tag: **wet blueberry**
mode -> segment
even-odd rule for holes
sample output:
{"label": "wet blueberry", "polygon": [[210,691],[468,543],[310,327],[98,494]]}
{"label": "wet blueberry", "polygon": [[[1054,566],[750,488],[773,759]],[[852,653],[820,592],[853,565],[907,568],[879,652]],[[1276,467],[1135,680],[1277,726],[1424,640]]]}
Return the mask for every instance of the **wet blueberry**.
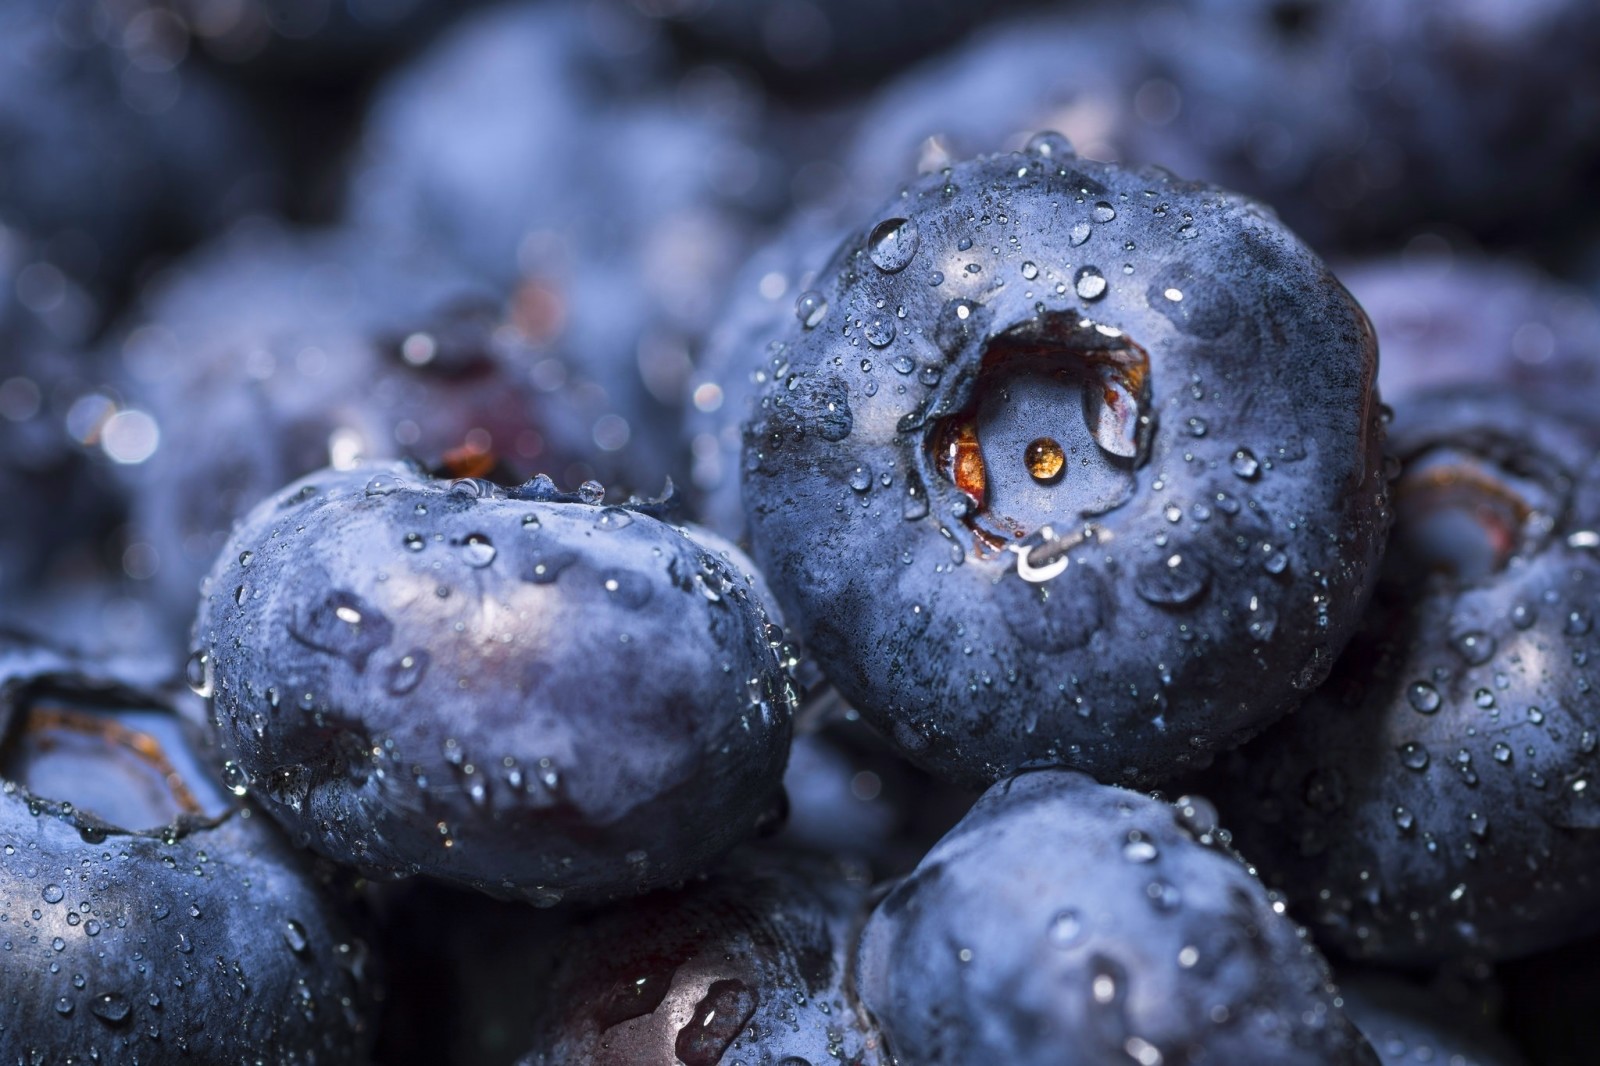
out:
{"label": "wet blueberry", "polygon": [[1104,1062],[1375,1063],[1367,1044],[1339,1011],[1326,964],[1246,867],[1212,841],[1203,809],[1172,806],[1068,772],[1042,770],[995,785],[912,873],[880,900],[862,934],[858,958],[858,990],[898,1061],[922,1064]]}
{"label": "wet blueberry", "polygon": [[848,989],[850,940],[866,906],[866,884],[859,872],[818,858],[752,853],[738,857],[713,876],[675,892],[655,894],[622,909],[581,922],[557,948],[560,961],[541,1012],[540,1033],[523,1066],[577,1063],[678,1063],[694,1066],[741,1062],[820,1066],[836,1060],[866,1066],[886,1066],[891,1060]]}
{"label": "wet blueberry", "polygon": [[[126,468],[133,495],[131,538],[150,562],[144,578],[176,645],[188,628],[200,580],[215,560],[231,527],[255,502],[287,482],[324,466],[347,468],[359,461],[411,457],[470,476],[548,469],[566,485],[622,473],[619,453],[598,446],[606,429],[629,432],[607,387],[547,345],[536,293],[521,289],[508,299],[447,263],[356,229],[312,234],[262,224],[238,228],[225,239],[181,261],[149,288],[120,345],[127,388],[158,426],[158,444],[145,462]],[[658,491],[671,467],[648,449],[633,469],[647,491]]]}
{"label": "wet blueberry", "polygon": [[422,873],[540,904],[617,895],[681,880],[771,818],[788,745],[793,689],[779,656],[782,640],[736,560],[723,558],[639,508],[603,506],[598,484],[566,496],[542,478],[510,493],[482,480],[434,481],[404,464],[321,471],[274,494],[239,525],[211,576],[198,621],[190,681],[210,698],[225,752],[240,765],[250,791],[303,842],[327,855],[388,879]]}
{"label": "wet blueberry", "polygon": [[[1126,781],[1154,781],[1238,743],[1287,710],[1323,679],[1358,618],[1387,525],[1373,338],[1359,309],[1320,263],[1259,206],[1218,189],[1078,159],[1048,134],[1028,152],[983,158],[919,180],[862,229],[815,286],[828,310],[811,330],[796,320],[746,436],[745,495],[755,548],[790,620],[843,695],[917,763],[953,779],[981,785],[1026,764],[1057,763]],[[879,220],[901,219],[918,234],[911,261],[890,271],[872,257]],[[1078,225],[1098,227],[1090,245],[1073,244]],[[898,323],[881,347],[873,323]]]}
{"label": "wet blueberry", "polygon": [[9,1062],[136,1061],[149,1064],[256,1060],[303,1064],[364,1062],[373,1036],[369,1017],[376,991],[366,949],[322,895],[304,855],[289,847],[270,820],[241,806],[199,763],[179,717],[158,697],[127,687],[118,676],[71,656],[0,636],[0,952],[0,1057]]}
{"label": "wet blueberry", "polygon": [[1203,786],[1223,811],[1239,846],[1324,943],[1348,955],[1402,963],[1438,962],[1461,954],[1508,958],[1559,944],[1596,928],[1600,753],[1600,722],[1592,708],[1593,664],[1600,649],[1594,622],[1600,495],[1591,429],[1556,418],[1541,402],[1503,391],[1492,394],[1439,393],[1398,407],[1390,439],[1401,464],[1393,495],[1397,517],[1384,571],[1371,610],[1328,683],[1295,714],[1223,762]]}
{"label": "wet blueberry", "polygon": [[1356,970],[1339,974],[1340,993],[1347,1015],[1369,1040],[1384,1066],[1405,1066],[1418,1063],[1437,1063],[1455,1066],[1522,1066],[1525,1060],[1497,1028],[1486,1006],[1476,1001],[1468,989],[1446,988],[1432,990],[1399,976],[1374,970]]}
{"label": "wet blueberry", "polygon": [[1390,402],[1451,386],[1494,385],[1540,391],[1558,404],[1594,389],[1600,374],[1594,355],[1600,348],[1600,311],[1584,291],[1559,282],[1530,267],[1509,260],[1439,251],[1357,262],[1339,269],[1339,275],[1368,313],[1382,344],[1380,382],[1384,398]]}

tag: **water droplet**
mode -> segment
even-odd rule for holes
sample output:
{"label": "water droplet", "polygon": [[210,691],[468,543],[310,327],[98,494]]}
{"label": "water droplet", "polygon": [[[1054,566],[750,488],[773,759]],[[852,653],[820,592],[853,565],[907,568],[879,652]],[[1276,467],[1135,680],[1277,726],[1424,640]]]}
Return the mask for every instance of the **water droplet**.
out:
{"label": "water droplet", "polygon": [[1127,840],[1122,849],[1122,854],[1125,861],[1136,864],[1144,864],[1154,861],[1159,855],[1158,850],[1154,844],[1137,831],[1133,831],[1129,835]]}
{"label": "water droplet", "polygon": [[1086,266],[1079,269],[1075,278],[1075,291],[1080,298],[1087,301],[1097,300],[1104,296],[1107,290],[1107,281],[1098,268],[1091,266]]}
{"label": "water droplet", "polygon": [[607,507],[601,511],[594,524],[594,528],[604,531],[615,531],[625,528],[634,522],[633,514],[624,508],[616,507]]}
{"label": "water droplet", "polygon": [[1065,454],[1060,444],[1054,439],[1047,437],[1040,437],[1030,442],[1025,448],[1024,459],[1027,470],[1034,480],[1041,483],[1050,483],[1059,478],[1065,466]]}
{"label": "water droplet", "polygon": [[57,998],[55,1005],[55,1009],[59,1015],[65,1017],[71,1015],[74,1009],[74,1002],[68,997],[63,995]]}
{"label": "water droplet", "polygon": [[185,673],[186,682],[194,693],[201,698],[208,698],[213,694],[214,682],[213,664],[206,650],[195,650],[186,662]]}
{"label": "water droplet", "polygon": [[896,273],[909,265],[915,256],[919,241],[918,229],[914,221],[904,218],[891,218],[879,223],[872,232],[868,240],[869,255],[874,265],[886,273]]}
{"label": "water droplet", "polygon": [[1239,448],[1233,455],[1230,461],[1230,466],[1234,474],[1240,478],[1249,481],[1254,480],[1259,476],[1260,464],[1253,452],[1245,448]]}
{"label": "water droplet", "polygon": [[244,567],[249,566],[253,559],[253,552],[247,550],[241,552],[238,558],[239,566]]}
{"label": "water droplet", "polygon": [[1410,769],[1420,771],[1426,768],[1429,764],[1429,755],[1426,749],[1420,744],[1414,741],[1403,743],[1399,748],[1398,752],[1403,765]]}
{"label": "water droplet", "polygon": [[676,1055],[687,1066],[716,1066],[755,1013],[759,1000],[757,993],[740,980],[726,979],[713,982],[702,1000],[697,1004],[690,1020],[679,1030],[675,1044]]}
{"label": "water droplet", "polygon": [[224,762],[222,770],[222,777],[224,785],[236,796],[244,796],[248,791],[249,780],[247,772],[237,761],[231,759]]}
{"label": "water droplet", "polygon": [[1068,234],[1070,247],[1078,247],[1085,243],[1090,237],[1093,231],[1089,222],[1080,220],[1071,226]]}
{"label": "water droplet", "polygon": [[365,494],[369,497],[375,497],[384,496],[392,493],[402,486],[402,482],[394,476],[389,474],[379,474],[370,479],[365,488]]}
{"label": "water droplet", "polygon": [[290,918],[286,923],[284,930],[284,940],[292,952],[297,955],[304,955],[307,950],[309,943],[305,927],[298,921]]}
{"label": "water droplet", "polygon": [[1028,140],[1025,149],[1028,153],[1054,159],[1074,157],[1075,152],[1070,142],[1064,135],[1052,130],[1037,132]]}
{"label": "water droplet", "polygon": [[1071,947],[1082,939],[1084,932],[1082,921],[1077,911],[1072,909],[1065,909],[1056,913],[1049,923],[1048,930],[1049,941],[1056,947],[1063,949]]}
{"label": "water droplet", "polygon": [[822,293],[813,289],[802,292],[795,303],[795,317],[806,330],[814,330],[827,314],[827,299],[822,298]]}
{"label": "water droplet", "polygon": [[90,1001],[90,1010],[95,1016],[108,1024],[114,1025],[122,1023],[129,1017],[131,1010],[131,1003],[125,995],[115,992],[108,992],[93,997]]}
{"label": "water droplet", "polygon": [[882,348],[892,343],[896,336],[897,330],[894,318],[888,315],[880,314],[874,316],[866,322],[863,328],[863,335],[870,345],[875,348]]}
{"label": "water droplet", "polygon": [[1117,214],[1115,207],[1107,201],[1099,201],[1093,206],[1091,217],[1095,223],[1106,223],[1115,219]]}
{"label": "water droplet", "polygon": [[1470,665],[1481,665],[1489,661],[1494,655],[1497,649],[1497,643],[1494,637],[1481,631],[1470,631],[1453,638],[1452,645],[1457,653]]}
{"label": "water droplet", "polygon": [[393,626],[383,614],[349,591],[335,590],[311,606],[299,605],[289,629],[290,635],[306,646],[347,660],[358,670],[363,670],[371,654],[388,643],[392,635]]}
{"label": "water droplet", "polygon": [[42,893],[42,897],[46,903],[55,904],[60,902],[64,897],[64,891],[59,884],[51,883],[45,886]]}
{"label": "water droplet", "polygon": [[1031,261],[1026,261],[1021,264],[1020,271],[1024,279],[1032,281],[1037,278],[1039,271],[1037,265]]}
{"label": "water droplet", "polygon": [[1511,760],[1513,756],[1513,751],[1508,745],[1502,742],[1497,742],[1492,749],[1492,756],[1495,761],[1503,765],[1508,764]]}
{"label": "water droplet", "polygon": [[462,548],[462,555],[467,564],[474,568],[483,568],[489,566],[495,559],[497,550],[486,535],[479,533],[468,534]]}
{"label": "water droplet", "polygon": [[1193,602],[1205,589],[1209,581],[1209,567],[1191,551],[1175,551],[1163,557],[1146,562],[1139,569],[1135,578],[1135,591],[1143,599],[1151,603],[1164,606],[1181,606]]}
{"label": "water droplet", "polygon": [[1418,681],[1410,685],[1407,691],[1407,699],[1412,708],[1421,714],[1433,714],[1437,712],[1442,702],[1442,698],[1434,686],[1424,681]]}
{"label": "water droplet", "polygon": [[872,487],[872,472],[865,467],[857,465],[849,476],[848,483],[854,491],[862,493],[867,492]]}
{"label": "water droplet", "polygon": [[416,552],[422,551],[426,545],[426,540],[420,533],[414,532],[410,532],[404,535],[403,541],[405,546],[409,551]]}
{"label": "water droplet", "polygon": [[1392,812],[1392,816],[1397,828],[1404,832],[1409,832],[1415,826],[1415,817],[1405,806],[1395,806]]}
{"label": "water droplet", "polygon": [[578,495],[582,502],[592,505],[597,505],[604,501],[605,489],[600,482],[593,480],[587,480],[579,486]]}

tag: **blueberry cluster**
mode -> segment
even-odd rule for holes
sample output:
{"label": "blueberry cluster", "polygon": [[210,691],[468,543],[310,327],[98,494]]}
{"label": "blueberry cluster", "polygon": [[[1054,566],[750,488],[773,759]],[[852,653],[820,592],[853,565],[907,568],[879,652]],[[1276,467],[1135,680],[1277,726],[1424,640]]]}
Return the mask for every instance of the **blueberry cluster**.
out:
{"label": "blueberry cluster", "polygon": [[17,0],[0,13],[0,631],[0,1063],[561,1066],[1593,1064],[1600,981],[1600,465],[1600,218],[1586,194],[1600,168],[1600,13],[1581,0],[1134,0],[1118,6],[939,0]]}

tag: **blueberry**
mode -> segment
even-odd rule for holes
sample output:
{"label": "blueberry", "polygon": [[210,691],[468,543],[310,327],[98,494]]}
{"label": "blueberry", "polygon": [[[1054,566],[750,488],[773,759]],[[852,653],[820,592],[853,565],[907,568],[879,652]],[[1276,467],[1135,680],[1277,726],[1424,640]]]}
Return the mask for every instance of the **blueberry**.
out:
{"label": "blueberry", "polygon": [[834,96],[875,83],[900,68],[953,43],[995,12],[1027,6],[1027,0],[1002,0],[982,8],[952,0],[925,0],[911,7],[898,0],[821,0],[796,4],[781,0],[707,0],[695,3],[650,5],[651,10],[672,20],[678,35],[690,51],[753,66],[767,83],[783,93],[810,99]]}
{"label": "blueberry", "polygon": [[21,0],[0,11],[0,138],[6,158],[4,181],[0,183],[0,223],[32,240],[44,287],[34,289],[44,305],[79,297],[75,284],[103,293],[122,290],[139,259],[157,249],[188,241],[265,199],[251,189],[273,166],[242,104],[206,71],[177,61],[158,16],[140,19],[136,5],[112,11],[86,0]]}
{"label": "blueberry", "polygon": [[1397,517],[1387,561],[1371,610],[1327,685],[1296,713],[1218,766],[1204,787],[1226,814],[1237,844],[1269,884],[1283,889],[1321,940],[1346,955],[1418,965],[1462,955],[1512,957],[1556,945],[1599,927],[1600,801],[1593,792],[1600,766],[1600,720],[1591,709],[1592,662],[1600,652],[1594,618],[1600,500],[1592,428],[1555,418],[1543,402],[1503,392],[1435,394],[1398,407],[1390,439],[1401,466],[1394,493]]}
{"label": "blueberry", "polygon": [[1454,385],[1495,385],[1537,390],[1559,403],[1592,391],[1600,381],[1595,352],[1600,350],[1600,311],[1585,293],[1524,265],[1505,259],[1440,251],[1355,262],[1337,273],[1368,313],[1382,342],[1380,385],[1385,399],[1392,401]]}
{"label": "blueberry", "polygon": [[128,687],[117,674],[49,648],[0,634],[0,914],[5,922],[0,964],[0,1058],[7,1062],[137,1061],[143,1063],[267,1061],[303,1063],[364,1063],[373,1036],[369,1019],[376,991],[366,949],[322,894],[304,857],[286,845],[269,820],[240,807],[220,782],[213,782],[185,738],[184,724],[159,697]]}
{"label": "blueberry", "polygon": [[584,1062],[655,1063],[714,1066],[719,1063],[821,1064],[837,1060],[862,1066],[886,1066],[891,1061],[848,990],[850,937],[866,906],[866,883],[856,872],[821,859],[747,852],[712,877],[675,892],[654,894],[623,909],[582,921],[556,949],[559,962],[541,1013],[540,1034],[522,1066]]}
{"label": "blueberry", "polygon": [[1370,1041],[1384,1066],[1404,1066],[1415,1063],[1447,1063],[1456,1066],[1522,1066],[1525,1060],[1492,1023],[1485,1008],[1474,1002],[1468,989],[1429,990],[1399,976],[1373,970],[1361,970],[1339,974],[1340,993],[1348,1016]]}
{"label": "blueberry", "polygon": [[1027,153],[982,158],[917,181],[857,233],[815,288],[825,312],[790,325],[777,366],[746,433],[745,496],[756,552],[789,620],[843,695],[917,763],[947,778],[980,786],[1020,767],[1047,761],[1126,781],[1154,781],[1240,742],[1292,707],[1325,676],[1360,615],[1387,525],[1373,338],[1359,309],[1320,263],[1258,205],[1210,187],[1078,159],[1056,135],[1042,135]]}
{"label": "blueberry", "polygon": [[159,426],[159,445],[145,463],[128,468],[133,503],[132,538],[154,561],[146,577],[177,645],[192,619],[197,588],[234,524],[258,500],[287,482],[324,466],[409,456],[465,474],[489,475],[497,462],[522,476],[547,468],[568,484],[633,472],[648,492],[660,488],[671,467],[648,449],[625,469],[618,452],[599,447],[605,426],[627,427],[610,386],[546,345],[539,316],[518,294],[503,300],[494,288],[379,234],[348,229],[312,234],[263,225],[237,228],[229,237],[185,259],[161,277],[126,330],[121,350],[127,389]]}
{"label": "blueberry", "polygon": [[859,993],[899,1061],[937,1066],[947,1063],[1172,1062],[1375,1063],[1365,1041],[1339,1012],[1326,964],[1245,866],[1212,842],[1206,807],[1173,806],[1060,770],[1022,774],[992,787],[911,874],[883,897],[863,930],[857,960]]}
{"label": "blueberry", "polygon": [[546,478],[509,492],[481,480],[432,481],[404,464],[311,474],[262,503],[236,529],[211,575],[198,620],[190,681],[209,696],[223,745],[260,801],[304,844],[386,879],[421,873],[537,904],[612,896],[678,881],[702,868],[771,816],[788,745],[793,688],[777,654],[782,642],[736,560],[723,559],[639,508],[609,507],[557,492]]}
{"label": "blueberry", "polygon": [[755,413],[755,406],[767,382],[785,363],[783,337],[796,318],[803,322],[826,312],[826,305],[812,284],[827,265],[829,254],[840,245],[844,230],[826,210],[801,211],[782,231],[751,257],[730,286],[730,296],[703,344],[690,386],[684,429],[693,461],[692,484],[697,493],[697,512],[702,522],[737,542],[746,536],[740,472],[743,424]]}

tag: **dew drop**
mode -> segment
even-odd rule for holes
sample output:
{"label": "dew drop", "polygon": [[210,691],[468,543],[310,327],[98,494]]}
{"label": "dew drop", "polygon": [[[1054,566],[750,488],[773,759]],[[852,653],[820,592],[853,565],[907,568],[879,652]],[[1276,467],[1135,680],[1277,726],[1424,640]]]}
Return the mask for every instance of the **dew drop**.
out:
{"label": "dew drop", "polygon": [[1260,464],[1253,452],[1245,448],[1241,448],[1235,451],[1230,461],[1230,467],[1235,475],[1244,480],[1249,481],[1254,480],[1259,476]]}
{"label": "dew drop", "polygon": [[131,1003],[125,995],[115,992],[108,992],[93,997],[90,1001],[90,1010],[95,1016],[108,1024],[114,1025],[122,1023],[128,1018],[131,1011]]}
{"label": "dew drop", "polygon": [[1051,483],[1059,478],[1065,466],[1065,453],[1060,444],[1052,438],[1042,437],[1033,440],[1025,447],[1024,458],[1026,467],[1031,477],[1039,483]]}
{"label": "dew drop", "polygon": [[55,904],[60,902],[64,897],[64,891],[59,884],[51,883],[45,886],[42,893],[42,897],[46,903]]}
{"label": "dew drop", "polygon": [[1482,631],[1470,631],[1455,637],[1452,641],[1453,649],[1470,665],[1481,665],[1489,661],[1494,655],[1497,649],[1497,643],[1494,637]]}
{"label": "dew drop", "polygon": [[1411,684],[1407,690],[1407,699],[1411,707],[1416,711],[1423,714],[1433,714],[1437,712],[1443,700],[1436,688],[1426,681],[1418,681]]}
{"label": "dew drop", "polygon": [[483,568],[489,566],[495,559],[497,550],[488,537],[480,532],[468,535],[463,545],[462,556],[466,563],[473,568]]}
{"label": "dew drop", "polygon": [[299,921],[290,918],[286,923],[284,929],[284,938],[287,945],[294,954],[303,956],[307,950],[309,942],[305,928]]}
{"label": "dew drop", "polygon": [[882,348],[892,343],[896,336],[897,330],[894,318],[888,315],[880,314],[869,319],[863,328],[863,335],[870,345],[875,348]]}
{"label": "dew drop", "polygon": [[1095,223],[1106,223],[1115,219],[1117,213],[1115,207],[1107,201],[1100,201],[1093,206],[1091,217]]}
{"label": "dew drop", "polygon": [[1097,300],[1104,296],[1107,290],[1107,281],[1098,268],[1091,266],[1086,266],[1079,269],[1075,278],[1075,291],[1080,298],[1087,301]]}
{"label": "dew drop", "polygon": [[1020,272],[1023,278],[1030,281],[1037,278],[1039,271],[1037,265],[1031,261],[1026,261],[1021,264]]}
{"label": "dew drop", "polygon": [[1407,768],[1418,771],[1424,770],[1429,764],[1429,755],[1426,749],[1414,740],[1401,745],[1398,751],[1402,764]]}
{"label": "dew drop", "polygon": [[1186,551],[1175,551],[1165,556],[1146,563],[1140,567],[1135,577],[1135,591],[1144,601],[1163,606],[1181,606],[1193,602],[1205,589],[1209,581],[1209,568],[1198,556]]}
{"label": "dew drop", "polygon": [[870,259],[884,273],[896,273],[908,266],[915,256],[920,241],[916,222],[905,218],[891,218],[879,223],[872,232],[868,242]]}
{"label": "dew drop", "polygon": [[1071,947],[1082,939],[1084,932],[1082,921],[1077,911],[1072,909],[1064,909],[1055,914],[1048,925],[1048,936],[1051,944],[1058,948],[1065,949]]}

